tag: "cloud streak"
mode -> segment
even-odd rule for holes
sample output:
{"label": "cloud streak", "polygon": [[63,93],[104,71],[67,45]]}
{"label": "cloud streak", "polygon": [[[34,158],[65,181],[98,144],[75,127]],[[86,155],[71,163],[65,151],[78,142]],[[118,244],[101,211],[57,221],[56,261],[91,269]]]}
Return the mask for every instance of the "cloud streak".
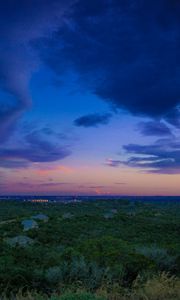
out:
{"label": "cloud streak", "polygon": [[158,121],[151,121],[149,122],[140,122],[138,125],[138,129],[141,133],[142,134],[146,136],[168,136],[172,135],[172,133],[170,129],[165,123]]}
{"label": "cloud streak", "polygon": [[100,125],[105,125],[109,123],[111,117],[111,113],[101,114],[95,113],[97,114],[92,114],[86,115],[76,119],[74,122],[74,125],[80,127],[98,127]]}
{"label": "cloud streak", "polygon": [[124,146],[125,151],[132,156],[128,160],[123,163],[126,165],[132,167],[141,169],[151,173],[168,174],[180,174],[180,140],[177,138],[170,138],[166,139],[161,139],[152,144],[148,145],[129,144]]}
{"label": "cloud streak", "polygon": [[67,146],[61,146],[54,141],[49,141],[42,136],[39,131],[33,131],[25,136],[22,146],[18,146],[13,148],[9,148],[5,147],[0,149],[0,168],[24,168],[28,167],[32,163],[39,163],[52,162],[60,160],[70,155],[70,151]]}
{"label": "cloud streak", "polygon": [[105,163],[105,165],[112,167],[116,167],[115,168],[120,166],[122,163],[122,161],[120,160],[107,159]]}

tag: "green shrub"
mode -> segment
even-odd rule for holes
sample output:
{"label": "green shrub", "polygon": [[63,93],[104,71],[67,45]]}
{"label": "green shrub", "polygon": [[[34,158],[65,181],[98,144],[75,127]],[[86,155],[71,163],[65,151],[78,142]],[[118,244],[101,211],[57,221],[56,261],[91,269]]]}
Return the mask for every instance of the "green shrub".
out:
{"label": "green shrub", "polygon": [[55,287],[59,285],[70,284],[77,284],[82,285],[87,289],[92,290],[96,288],[101,285],[104,279],[109,280],[110,280],[110,273],[108,273],[108,269],[107,268],[99,267],[96,263],[90,262],[86,262],[84,258],[82,257],[74,257],[71,262],[63,261],[59,266],[55,266],[50,268],[46,270],[45,274],[45,278],[50,285]]}
{"label": "green shrub", "polygon": [[110,236],[106,236],[98,239],[91,239],[81,243],[79,247],[79,251],[83,253],[88,260],[95,261],[99,264],[101,265],[112,266],[123,261],[124,257],[129,253],[130,253],[132,249],[130,245],[126,242],[118,238],[114,238]]}
{"label": "green shrub", "polygon": [[174,256],[169,255],[167,250],[156,246],[152,246],[150,247],[146,247],[138,248],[137,251],[141,254],[150,259],[154,261],[159,269],[160,270],[164,271],[162,270],[170,271],[175,269],[176,267],[176,257]]}

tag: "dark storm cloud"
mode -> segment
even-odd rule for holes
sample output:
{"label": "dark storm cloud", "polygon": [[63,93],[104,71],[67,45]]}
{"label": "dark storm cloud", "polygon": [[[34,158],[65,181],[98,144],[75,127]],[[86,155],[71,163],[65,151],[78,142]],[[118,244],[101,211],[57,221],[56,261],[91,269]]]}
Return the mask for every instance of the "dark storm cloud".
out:
{"label": "dark storm cloud", "polygon": [[67,146],[61,146],[54,141],[48,141],[41,135],[39,131],[33,131],[24,137],[24,140],[21,146],[10,148],[4,148],[6,147],[0,149],[0,167],[5,168],[20,168],[27,167],[30,163],[39,162],[39,163],[46,162],[51,162],[55,161],[60,160],[70,155],[70,152]]}
{"label": "dark storm cloud", "polygon": [[[153,118],[157,116],[164,117],[180,103],[180,86],[179,82],[180,74],[180,54],[179,50],[180,44],[180,2],[175,0],[144,1],[138,0],[134,1],[100,0],[94,0],[88,1],[80,0],[74,6],[69,23],[57,32],[52,39],[46,42],[46,47],[42,48],[41,54],[45,62],[55,71],[57,75],[62,75],[62,68],[71,68],[79,73],[81,81],[93,92],[105,100],[119,108],[124,109],[136,115],[142,115],[149,116]],[[42,51],[46,48],[46,53]]]}
{"label": "dark storm cloud", "polygon": [[[176,0],[161,0],[157,1],[125,0],[39,0],[24,1],[20,0],[0,1],[0,32],[1,36],[0,59],[0,86],[5,92],[0,104],[0,142],[5,141],[14,129],[16,123],[24,112],[31,106],[31,95],[29,91],[29,84],[32,72],[36,70],[41,63],[47,64],[57,75],[57,80],[61,77],[64,70],[72,69],[78,73],[82,84],[103,99],[117,108],[123,109],[137,115],[143,115],[153,117],[161,117],[174,126],[180,127],[180,115],[178,107],[180,103],[180,86],[179,82],[180,74],[180,54],[179,50],[180,42],[180,2]],[[51,135],[50,131],[45,133]]]}
{"label": "dark storm cloud", "polygon": [[108,113],[106,114],[99,114],[95,113],[97,114],[92,114],[86,115],[76,119],[74,122],[75,125],[80,127],[96,127],[100,125],[104,125],[109,123],[111,116],[112,115]]}
{"label": "dark storm cloud", "polygon": [[166,174],[180,174],[180,139],[170,138],[168,139],[162,139],[158,140],[153,144],[149,145],[145,145],[131,144],[123,146],[127,153],[133,155],[125,163],[127,166],[134,167],[146,170],[149,172],[159,173]]}
{"label": "dark storm cloud", "polygon": [[165,136],[170,135],[172,134],[170,129],[167,125],[162,122],[156,121],[151,121],[149,122],[140,122],[138,125],[138,129],[143,135],[148,136]]}
{"label": "dark storm cloud", "polygon": [[[14,105],[5,110],[0,112],[4,117],[0,124],[1,136],[7,137],[13,125],[21,115],[31,104],[31,96],[28,90],[31,74],[39,64],[41,59],[61,76],[63,67],[75,69],[89,88],[98,95],[118,107],[129,111],[135,114],[153,116],[167,116],[167,120],[173,121],[173,116],[167,114],[178,105],[180,97],[179,71],[180,56],[179,51],[180,5],[179,1],[173,0],[146,1],[88,0],[65,1],[49,0],[33,0],[28,2],[8,0],[1,1],[0,8],[1,32],[0,67],[0,84],[2,88],[14,97]],[[31,45],[35,45],[42,55],[40,59]]]}

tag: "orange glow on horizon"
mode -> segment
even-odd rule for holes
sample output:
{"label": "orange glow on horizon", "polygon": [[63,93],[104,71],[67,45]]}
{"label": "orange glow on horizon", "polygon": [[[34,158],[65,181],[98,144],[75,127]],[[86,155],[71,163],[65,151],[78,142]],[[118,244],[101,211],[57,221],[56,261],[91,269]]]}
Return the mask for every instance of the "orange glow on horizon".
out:
{"label": "orange glow on horizon", "polygon": [[173,175],[153,174],[140,172],[139,170],[130,168],[114,168],[107,166],[92,166],[68,167],[60,165],[61,166],[53,166],[52,168],[34,169],[19,170],[15,175],[7,170],[8,174],[8,185],[4,184],[4,190],[1,186],[1,194],[6,193],[6,194],[13,193],[24,193],[33,194],[35,193],[41,195],[41,193],[46,194],[63,194],[102,195],[160,195],[173,195],[180,196],[180,175],[178,174]]}
{"label": "orange glow on horizon", "polygon": [[54,166],[46,168],[38,169],[32,171],[38,175],[42,176],[51,175],[53,173],[61,172],[67,174],[74,172],[74,169],[73,168],[62,165],[57,165],[59,166]]}

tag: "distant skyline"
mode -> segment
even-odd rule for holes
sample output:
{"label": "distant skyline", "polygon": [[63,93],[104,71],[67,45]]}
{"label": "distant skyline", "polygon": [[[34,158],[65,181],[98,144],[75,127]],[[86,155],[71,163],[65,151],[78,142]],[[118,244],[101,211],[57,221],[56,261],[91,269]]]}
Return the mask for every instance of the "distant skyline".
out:
{"label": "distant skyline", "polygon": [[9,0],[0,2],[0,32],[1,36],[0,55],[0,195],[18,194],[43,195],[180,195],[180,17],[180,2],[176,0],[141,1],[107,0],[34,0],[29,1],[17,0]]}

